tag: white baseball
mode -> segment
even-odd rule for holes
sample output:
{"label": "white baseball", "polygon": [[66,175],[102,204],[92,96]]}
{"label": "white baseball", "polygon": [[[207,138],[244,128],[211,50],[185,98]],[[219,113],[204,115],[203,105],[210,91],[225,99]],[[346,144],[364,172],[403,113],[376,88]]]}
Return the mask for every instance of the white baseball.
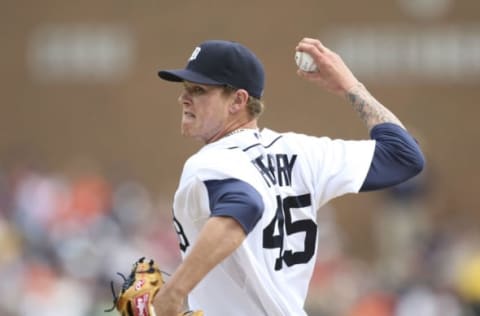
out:
{"label": "white baseball", "polygon": [[313,59],[309,53],[297,51],[295,54],[295,60],[298,67],[300,69],[306,72],[316,72],[318,69]]}

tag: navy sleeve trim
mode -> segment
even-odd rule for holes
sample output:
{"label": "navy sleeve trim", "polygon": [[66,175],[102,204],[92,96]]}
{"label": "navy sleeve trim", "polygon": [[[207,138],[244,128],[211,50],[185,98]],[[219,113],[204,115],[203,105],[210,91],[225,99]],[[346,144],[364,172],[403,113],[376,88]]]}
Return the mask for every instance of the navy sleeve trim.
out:
{"label": "navy sleeve trim", "polygon": [[360,190],[361,192],[381,189],[396,185],[409,179],[420,173],[424,169],[425,160],[420,148],[415,139],[403,128],[393,123],[382,123],[372,128],[370,135],[372,139],[376,139],[376,145],[371,165],[365,180]]}
{"label": "navy sleeve trim", "polygon": [[210,180],[204,181],[208,194],[211,213],[212,216],[226,216],[231,217],[237,220],[247,234],[253,229],[263,214],[264,209],[264,205],[262,197],[254,187],[247,183],[237,179],[230,178],[221,180]]}

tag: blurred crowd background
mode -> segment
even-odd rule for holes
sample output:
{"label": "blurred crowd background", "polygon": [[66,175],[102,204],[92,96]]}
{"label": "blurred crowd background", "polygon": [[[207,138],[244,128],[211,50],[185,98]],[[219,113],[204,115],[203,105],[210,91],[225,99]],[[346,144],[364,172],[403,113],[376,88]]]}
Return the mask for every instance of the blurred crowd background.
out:
{"label": "blurred crowd background", "polygon": [[344,102],[296,78],[293,48],[302,37],[316,37],[341,55],[374,95],[400,117],[421,144],[427,159],[427,168],[421,175],[402,185],[384,191],[343,197],[319,210],[319,254],[306,306],[311,316],[480,316],[480,211],[479,192],[480,131],[478,101],[480,97],[480,2],[472,0],[310,1],[304,0],[288,3],[273,1],[193,1],[173,2],[148,0],[64,1],[0,0],[1,50],[0,165],[0,316],[96,316],[112,306],[111,280],[118,291],[122,281],[116,272],[128,273],[133,262],[143,256],[154,258],[166,272],[173,272],[179,261],[178,241],[171,220],[171,203],[184,160],[202,145],[178,135],[177,86],[162,82],[156,76],[157,69],[182,67],[197,43],[214,38],[237,40],[252,48],[264,63],[267,77],[265,98],[267,109],[260,124],[279,131],[294,131],[337,138],[366,138],[369,134]]}

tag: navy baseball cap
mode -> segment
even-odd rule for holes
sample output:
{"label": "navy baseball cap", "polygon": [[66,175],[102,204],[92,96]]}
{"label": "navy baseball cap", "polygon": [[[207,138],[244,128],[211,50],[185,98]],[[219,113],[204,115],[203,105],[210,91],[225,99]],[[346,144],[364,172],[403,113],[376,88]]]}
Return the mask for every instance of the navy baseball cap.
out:
{"label": "navy baseball cap", "polygon": [[229,86],[239,89],[244,89],[253,97],[259,98],[263,95],[264,85],[264,70],[260,61],[254,53],[244,46],[236,42],[217,40],[210,40],[202,43],[194,49],[185,68],[181,69],[163,70],[158,72],[159,77],[165,80],[177,82],[187,81],[200,84]]}

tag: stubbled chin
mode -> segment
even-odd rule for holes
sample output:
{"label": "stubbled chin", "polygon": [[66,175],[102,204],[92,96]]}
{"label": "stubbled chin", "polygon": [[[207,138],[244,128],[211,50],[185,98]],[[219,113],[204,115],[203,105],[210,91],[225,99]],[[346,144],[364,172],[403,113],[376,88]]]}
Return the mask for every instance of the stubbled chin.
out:
{"label": "stubbled chin", "polygon": [[187,130],[182,124],[181,129],[181,134],[184,136],[189,136],[188,132],[188,128]]}
{"label": "stubbled chin", "polygon": [[181,134],[184,136],[192,136],[192,124],[189,124],[184,121],[182,121],[181,128]]}

